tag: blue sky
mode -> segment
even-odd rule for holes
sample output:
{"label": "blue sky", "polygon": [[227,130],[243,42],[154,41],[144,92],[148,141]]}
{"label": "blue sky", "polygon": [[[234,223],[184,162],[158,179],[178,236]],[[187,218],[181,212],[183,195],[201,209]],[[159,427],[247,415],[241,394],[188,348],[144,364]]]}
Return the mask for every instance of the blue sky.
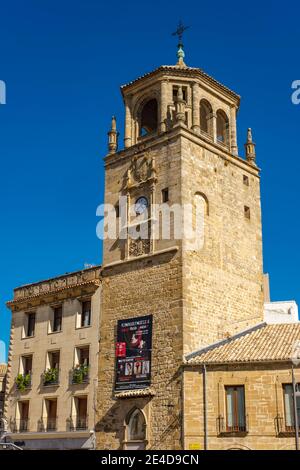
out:
{"label": "blue sky", "polygon": [[84,263],[101,263],[101,244],[96,235],[96,206],[103,201],[103,157],[106,152],[107,132],[111,115],[116,114],[121,132],[123,127],[123,107],[119,89],[120,85],[162,64],[174,64],[176,60],[176,39],[169,34],[175,29],[180,16],[191,27],[185,35],[186,63],[191,66],[199,67],[240,94],[242,99],[238,123],[239,148],[242,155],[247,127],[252,127],[257,147],[258,164],[262,169],[262,197],[265,271],[270,273],[272,300],[296,299],[300,303],[300,291],[298,269],[300,262],[299,182],[300,158],[299,145],[300,107],[291,103],[291,82],[300,78],[299,61],[300,30],[299,25],[300,4],[296,2],[253,1],[249,3],[227,0],[210,2],[188,1],[156,2],[105,2],[93,0],[43,0],[12,1],[1,4],[0,53],[0,79],[7,83],[7,105],[0,105],[0,145],[1,167],[0,201],[1,215],[0,248],[1,259],[0,308],[0,338],[7,343],[9,336],[10,315],[4,303],[12,297],[15,286],[83,268]]}

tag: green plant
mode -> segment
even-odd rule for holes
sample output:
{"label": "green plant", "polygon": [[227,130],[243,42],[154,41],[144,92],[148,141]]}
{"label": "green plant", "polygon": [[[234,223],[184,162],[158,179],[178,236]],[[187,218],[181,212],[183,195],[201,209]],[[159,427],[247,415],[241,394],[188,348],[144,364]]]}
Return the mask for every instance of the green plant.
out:
{"label": "green plant", "polygon": [[25,391],[28,386],[30,385],[31,381],[31,377],[30,373],[26,374],[18,374],[15,380],[17,388],[21,391]]}
{"label": "green plant", "polygon": [[89,367],[88,365],[80,364],[76,366],[75,366],[73,370],[73,383],[80,384],[84,382],[84,381],[88,376],[89,371]]}
{"label": "green plant", "polygon": [[59,382],[58,381],[58,374],[59,372],[57,368],[49,368],[44,372],[43,377],[44,385],[55,383]]}

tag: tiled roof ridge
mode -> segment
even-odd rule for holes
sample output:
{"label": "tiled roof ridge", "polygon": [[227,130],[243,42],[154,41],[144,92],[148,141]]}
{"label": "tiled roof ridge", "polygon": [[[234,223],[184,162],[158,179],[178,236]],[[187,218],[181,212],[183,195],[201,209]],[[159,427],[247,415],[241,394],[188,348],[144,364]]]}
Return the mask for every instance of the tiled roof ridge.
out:
{"label": "tiled roof ridge", "polygon": [[274,324],[262,323],[230,337],[193,352],[185,356],[184,361],[184,365],[219,364],[223,364],[238,363],[242,364],[246,363],[279,362],[294,361],[295,365],[300,365],[300,357],[298,344],[300,344],[300,321],[291,323],[280,323]]}
{"label": "tiled roof ridge", "polygon": [[267,326],[267,322],[263,322],[246,329],[239,332],[234,335],[230,336],[229,338],[225,338],[209,345],[202,348],[186,355],[184,360],[188,361],[193,358],[199,356],[203,354],[226,344],[228,344],[237,340],[238,339],[250,334],[259,329],[263,328]]}

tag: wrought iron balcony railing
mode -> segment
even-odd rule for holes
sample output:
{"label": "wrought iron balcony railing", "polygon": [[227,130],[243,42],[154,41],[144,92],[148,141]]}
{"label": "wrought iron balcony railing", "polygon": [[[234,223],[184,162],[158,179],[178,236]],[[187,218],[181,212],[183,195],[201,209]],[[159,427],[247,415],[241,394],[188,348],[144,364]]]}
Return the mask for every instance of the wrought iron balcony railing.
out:
{"label": "wrought iron balcony railing", "polygon": [[[275,417],[275,425],[277,434],[284,434],[295,433],[295,426],[291,421],[291,424],[289,426],[286,422],[285,418],[279,414]],[[299,433],[300,431],[300,421],[299,423]]]}
{"label": "wrought iron balcony railing", "polygon": [[46,423],[46,430],[47,432],[52,431],[56,431],[57,427],[57,418],[47,418]]}
{"label": "wrought iron balcony railing", "polygon": [[247,433],[248,431],[248,415],[244,415],[236,417],[230,417],[232,416],[227,417],[227,421],[222,415],[219,415],[217,419],[217,430],[218,434],[235,433]]}
{"label": "wrought iron balcony railing", "polygon": [[40,419],[38,423],[38,431],[41,432],[49,432],[56,431],[57,429],[57,418],[49,418],[45,417],[45,418]]}
{"label": "wrought iron balcony railing", "polygon": [[85,416],[81,416],[77,417],[77,416],[70,417],[69,424],[69,429],[72,431],[88,430],[88,417],[87,415]]}
{"label": "wrought iron balcony railing", "polygon": [[22,418],[20,419],[16,419],[10,423],[10,427],[12,432],[17,433],[21,433],[30,431],[29,430],[29,419],[27,418]]}

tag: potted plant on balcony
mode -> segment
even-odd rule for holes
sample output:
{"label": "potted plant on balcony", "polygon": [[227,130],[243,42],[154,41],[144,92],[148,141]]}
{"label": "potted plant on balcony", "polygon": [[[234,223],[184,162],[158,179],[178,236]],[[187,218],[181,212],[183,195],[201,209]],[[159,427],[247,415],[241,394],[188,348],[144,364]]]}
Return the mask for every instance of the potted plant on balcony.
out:
{"label": "potted plant on balcony", "polygon": [[49,385],[58,383],[58,369],[56,368],[50,368],[46,370],[43,375],[43,379],[44,385]]}
{"label": "potted plant on balcony", "polygon": [[18,374],[15,380],[16,384],[18,390],[23,391],[25,391],[30,385],[31,381],[31,377],[30,373],[26,373],[28,374]]}
{"label": "potted plant on balcony", "polygon": [[77,384],[81,384],[88,378],[89,366],[84,364],[78,364],[73,368],[73,372],[72,379],[73,383]]}

